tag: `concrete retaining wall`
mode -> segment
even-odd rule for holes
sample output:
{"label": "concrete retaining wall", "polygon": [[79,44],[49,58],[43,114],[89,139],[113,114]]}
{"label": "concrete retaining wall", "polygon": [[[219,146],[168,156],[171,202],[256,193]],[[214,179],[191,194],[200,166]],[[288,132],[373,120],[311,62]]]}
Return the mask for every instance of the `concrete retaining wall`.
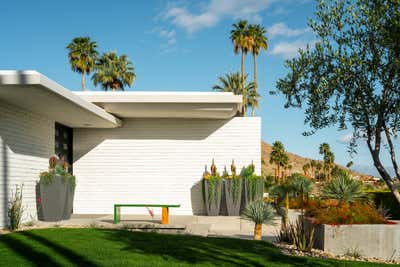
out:
{"label": "concrete retaining wall", "polygon": [[356,251],[366,257],[388,259],[400,259],[400,225],[378,225],[380,224],[371,225],[343,225],[339,226],[323,225],[316,225],[314,234],[315,238],[315,242],[314,247],[337,255],[344,254],[349,251]]}

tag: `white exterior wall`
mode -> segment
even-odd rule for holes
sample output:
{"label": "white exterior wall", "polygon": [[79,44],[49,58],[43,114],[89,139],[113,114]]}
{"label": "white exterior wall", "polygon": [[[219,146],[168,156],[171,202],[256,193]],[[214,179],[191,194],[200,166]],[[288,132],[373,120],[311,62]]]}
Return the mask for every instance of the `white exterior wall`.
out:
{"label": "white exterior wall", "polygon": [[[123,127],[114,129],[74,129],[74,173],[77,179],[76,191],[74,205],[74,213],[87,214],[112,214],[114,203],[132,203],[181,204],[181,208],[171,210],[171,214],[200,214],[204,213],[200,180],[206,164],[210,166],[213,157],[220,173],[225,165],[230,171],[230,163],[233,158],[238,170],[254,161],[257,173],[261,173],[261,119],[257,117],[236,117],[230,120],[174,119],[134,119],[124,120]],[[144,208],[131,208],[122,212],[148,214]]]}
{"label": "white exterior wall", "polygon": [[28,222],[31,218],[36,219],[36,199],[35,186],[40,172],[48,168],[48,159],[54,152],[54,121],[40,115],[29,112],[4,102],[0,101],[0,198],[0,228],[8,225],[7,210],[8,201],[11,197],[16,185],[24,184],[23,193],[23,199],[24,213],[23,220]]}

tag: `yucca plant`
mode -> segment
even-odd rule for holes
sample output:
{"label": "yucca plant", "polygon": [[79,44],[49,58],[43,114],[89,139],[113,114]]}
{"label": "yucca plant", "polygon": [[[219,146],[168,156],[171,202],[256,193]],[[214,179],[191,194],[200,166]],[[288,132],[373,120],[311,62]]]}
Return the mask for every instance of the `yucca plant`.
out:
{"label": "yucca plant", "polygon": [[314,240],[314,228],[312,224],[310,224],[309,230],[306,226],[304,222],[304,218],[303,217],[299,217],[295,223],[289,223],[288,232],[289,232],[290,240],[297,249],[301,251],[309,252],[313,248]]}
{"label": "yucca plant", "polygon": [[342,172],[336,176],[328,183],[323,187],[321,192],[323,198],[327,199],[331,199],[338,200],[339,204],[346,203],[352,203],[358,200],[365,199],[367,198],[367,192],[363,191],[363,183],[352,178],[350,174],[346,172]]}
{"label": "yucca plant", "polygon": [[23,183],[22,185],[16,185],[16,189],[14,193],[13,198],[10,200],[8,210],[8,215],[10,223],[10,229],[12,230],[16,230],[19,228],[24,210],[24,209],[22,205],[23,187]]}
{"label": "yucca plant", "polygon": [[266,203],[262,200],[257,200],[248,204],[244,210],[243,211],[241,217],[246,220],[251,221],[255,223],[254,234],[254,239],[257,240],[261,240],[262,234],[262,224],[271,223],[274,218],[274,211],[273,207],[269,204]]}

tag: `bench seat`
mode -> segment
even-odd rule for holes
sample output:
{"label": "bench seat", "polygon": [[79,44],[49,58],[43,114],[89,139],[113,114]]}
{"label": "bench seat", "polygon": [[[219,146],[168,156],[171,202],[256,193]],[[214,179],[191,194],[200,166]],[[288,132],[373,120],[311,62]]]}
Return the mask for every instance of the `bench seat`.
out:
{"label": "bench seat", "polygon": [[169,208],[179,208],[181,204],[114,204],[114,224],[116,224],[120,222],[121,218],[121,213],[120,208],[123,207],[161,207],[162,209],[162,224],[168,224],[169,218]]}

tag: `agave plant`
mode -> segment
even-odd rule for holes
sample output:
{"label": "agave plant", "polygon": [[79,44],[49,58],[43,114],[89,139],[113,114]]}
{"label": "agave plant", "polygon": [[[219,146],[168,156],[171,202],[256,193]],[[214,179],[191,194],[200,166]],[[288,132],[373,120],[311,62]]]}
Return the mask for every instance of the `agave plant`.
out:
{"label": "agave plant", "polygon": [[321,192],[323,198],[327,199],[331,199],[338,200],[339,204],[346,203],[352,203],[358,200],[367,198],[367,193],[363,190],[363,186],[361,182],[356,180],[351,177],[349,173],[345,172],[341,172],[338,176],[335,177],[328,183],[323,187]]}
{"label": "agave plant", "polygon": [[262,232],[262,224],[267,224],[265,223],[273,222],[272,221],[274,217],[274,211],[273,207],[269,204],[267,204],[262,200],[257,200],[248,204],[244,210],[243,211],[241,217],[246,220],[251,221],[255,223],[254,234],[254,239],[257,240],[261,240]]}
{"label": "agave plant", "polygon": [[304,218],[303,217],[299,217],[295,223],[290,223],[288,229],[289,237],[290,241],[297,249],[301,251],[310,252],[313,247],[314,243],[314,227],[312,224],[308,227],[306,227]]}

